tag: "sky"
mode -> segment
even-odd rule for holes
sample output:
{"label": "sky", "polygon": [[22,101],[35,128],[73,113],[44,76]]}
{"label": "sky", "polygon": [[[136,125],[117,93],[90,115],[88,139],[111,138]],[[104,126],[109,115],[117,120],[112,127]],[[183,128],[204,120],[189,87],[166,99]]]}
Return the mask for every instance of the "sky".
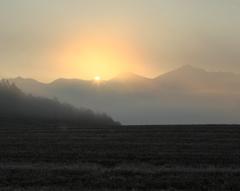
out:
{"label": "sky", "polygon": [[147,77],[152,78],[187,64],[210,71],[216,71],[240,73],[240,21],[240,0],[234,0],[115,0],[10,0],[0,0],[0,78],[14,78],[18,76],[26,78],[33,78],[39,81],[47,83],[59,78],[76,78],[88,80],[92,79],[96,76],[100,76],[103,80],[108,80],[122,72],[132,72]]}

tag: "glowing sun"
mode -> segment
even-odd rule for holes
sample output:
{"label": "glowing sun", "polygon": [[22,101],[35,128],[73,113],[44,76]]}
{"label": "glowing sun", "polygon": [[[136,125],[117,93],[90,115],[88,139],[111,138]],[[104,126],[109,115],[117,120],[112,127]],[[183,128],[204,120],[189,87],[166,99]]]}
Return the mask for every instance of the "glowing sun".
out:
{"label": "glowing sun", "polygon": [[98,81],[100,80],[100,77],[98,76],[97,75],[94,79]]}

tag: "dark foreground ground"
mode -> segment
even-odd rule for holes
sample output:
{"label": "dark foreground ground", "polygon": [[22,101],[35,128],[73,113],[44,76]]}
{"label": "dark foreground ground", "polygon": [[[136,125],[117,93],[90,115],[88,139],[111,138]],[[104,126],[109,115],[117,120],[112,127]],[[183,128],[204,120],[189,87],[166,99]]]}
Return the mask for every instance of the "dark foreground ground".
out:
{"label": "dark foreground ground", "polygon": [[0,190],[49,190],[53,191],[70,190],[240,190],[240,126],[231,125],[179,126],[133,126],[111,127],[80,127],[76,128],[60,127],[50,127],[19,124],[1,123],[0,132]]}

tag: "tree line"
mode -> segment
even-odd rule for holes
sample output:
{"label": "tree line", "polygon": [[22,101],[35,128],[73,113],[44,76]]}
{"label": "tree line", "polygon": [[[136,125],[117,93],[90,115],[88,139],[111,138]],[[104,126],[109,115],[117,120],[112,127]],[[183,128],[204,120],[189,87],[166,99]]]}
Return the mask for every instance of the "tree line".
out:
{"label": "tree line", "polygon": [[83,108],[78,108],[68,103],[60,103],[56,97],[52,99],[38,96],[34,96],[31,94],[26,94],[19,89],[14,83],[10,84],[8,80],[2,79],[0,82],[0,117],[3,121],[3,119],[13,121],[30,122],[53,125],[62,125],[60,124],[69,125],[79,125],[83,126],[100,125],[122,125],[118,122],[115,122],[112,118],[105,113],[96,113],[89,109]]}

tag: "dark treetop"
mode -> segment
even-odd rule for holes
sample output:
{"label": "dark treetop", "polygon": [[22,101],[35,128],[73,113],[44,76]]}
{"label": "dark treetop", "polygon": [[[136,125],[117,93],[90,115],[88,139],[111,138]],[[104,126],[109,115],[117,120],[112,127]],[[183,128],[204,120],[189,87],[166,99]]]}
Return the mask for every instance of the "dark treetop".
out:
{"label": "dark treetop", "polygon": [[120,123],[115,121],[105,113],[94,113],[92,110],[84,108],[77,108],[67,103],[60,103],[56,97],[52,99],[41,97],[37,97],[30,94],[27,95],[18,88],[14,83],[10,84],[7,80],[2,79],[0,82],[0,119],[2,120],[22,122],[27,122],[44,124],[61,125],[120,125]]}

